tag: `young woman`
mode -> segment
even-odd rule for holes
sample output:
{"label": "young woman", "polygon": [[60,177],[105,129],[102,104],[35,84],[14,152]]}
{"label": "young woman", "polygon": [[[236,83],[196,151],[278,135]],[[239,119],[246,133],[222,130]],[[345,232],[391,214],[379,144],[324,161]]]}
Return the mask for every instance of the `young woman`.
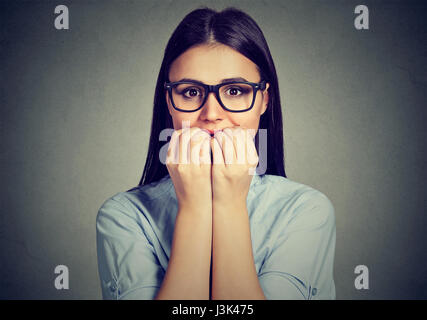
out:
{"label": "young woman", "polygon": [[[335,299],[333,269],[335,242],[334,208],[326,196],[313,188],[287,179],[284,168],[282,119],[278,81],[273,61],[263,33],[253,19],[241,11],[231,8],[218,12],[206,8],[193,11],[186,16],[173,33],[167,45],[156,85],[150,143],[146,163],[139,186],[117,194],[104,202],[97,215],[97,243],[99,272],[104,299]],[[169,144],[165,142],[164,134],[173,131]],[[257,163],[265,156],[264,165]],[[263,140],[260,134],[261,130],[266,133]],[[258,164],[256,175],[252,170]]]}

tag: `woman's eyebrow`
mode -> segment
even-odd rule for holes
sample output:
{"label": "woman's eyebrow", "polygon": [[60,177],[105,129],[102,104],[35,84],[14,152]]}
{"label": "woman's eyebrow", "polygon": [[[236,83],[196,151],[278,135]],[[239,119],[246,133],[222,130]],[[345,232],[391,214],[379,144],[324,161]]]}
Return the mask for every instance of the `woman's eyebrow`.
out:
{"label": "woman's eyebrow", "polygon": [[[249,81],[244,78],[240,77],[235,77],[231,78],[222,79],[220,82],[220,83],[233,82],[247,82]],[[190,78],[183,78],[177,81],[182,81],[199,82],[203,83],[202,81]]]}

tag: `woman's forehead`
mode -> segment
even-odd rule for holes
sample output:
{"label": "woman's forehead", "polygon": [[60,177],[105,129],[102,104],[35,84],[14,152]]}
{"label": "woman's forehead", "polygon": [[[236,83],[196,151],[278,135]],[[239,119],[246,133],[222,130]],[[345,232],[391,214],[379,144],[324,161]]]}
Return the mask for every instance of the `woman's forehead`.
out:
{"label": "woman's forehead", "polygon": [[259,82],[260,76],[257,67],[252,61],[237,51],[227,46],[219,44],[217,45],[205,45],[207,44],[193,47],[187,50],[176,59],[172,64],[169,71],[169,81],[178,81],[184,78],[196,79],[207,84],[215,84],[220,83],[223,79],[240,77],[252,82]]}

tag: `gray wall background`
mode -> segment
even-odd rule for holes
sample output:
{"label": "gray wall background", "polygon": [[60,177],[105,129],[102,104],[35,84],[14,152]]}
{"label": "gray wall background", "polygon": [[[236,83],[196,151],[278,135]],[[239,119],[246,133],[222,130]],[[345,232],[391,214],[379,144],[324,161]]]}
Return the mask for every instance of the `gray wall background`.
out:
{"label": "gray wall background", "polygon": [[[95,218],[100,205],[112,195],[137,185],[141,176],[147,151],[155,82],[167,40],[184,15],[201,4],[220,9],[233,5],[245,10],[258,22],[267,39],[277,68],[283,103],[286,169],[289,179],[315,187],[330,198],[336,210],[337,236],[335,266],[337,299],[427,299],[427,222],[424,184],[427,177],[425,160],[426,122],[427,47],[425,23],[427,8],[422,2],[409,1],[102,1],[1,1],[0,68],[1,142],[0,299],[101,299],[96,258]],[[354,28],[354,7],[364,3],[370,8],[370,30],[359,31]],[[65,3],[70,11],[70,30],[57,31],[54,27],[54,7]],[[54,286],[54,267],[60,264],[67,265],[70,271],[70,289],[58,291]],[[356,290],[354,268],[361,263],[369,268],[370,290]]]}

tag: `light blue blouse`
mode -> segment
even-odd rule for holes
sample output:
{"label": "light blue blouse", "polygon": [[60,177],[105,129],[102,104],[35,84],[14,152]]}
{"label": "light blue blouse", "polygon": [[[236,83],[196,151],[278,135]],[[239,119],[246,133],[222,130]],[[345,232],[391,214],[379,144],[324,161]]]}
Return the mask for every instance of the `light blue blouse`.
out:
{"label": "light blue blouse", "polygon": [[[260,284],[267,299],[335,299],[335,286],[333,276],[333,268],[336,234],[334,208],[329,199],[322,193],[310,187],[279,176],[265,174],[253,176],[247,198],[247,207],[250,220],[251,237],[254,260]],[[99,210],[96,221],[98,267],[103,299],[154,299],[161,284],[167,268],[170,255],[175,221],[178,207],[174,186],[170,177],[167,175],[159,181],[116,194],[104,202]]]}

